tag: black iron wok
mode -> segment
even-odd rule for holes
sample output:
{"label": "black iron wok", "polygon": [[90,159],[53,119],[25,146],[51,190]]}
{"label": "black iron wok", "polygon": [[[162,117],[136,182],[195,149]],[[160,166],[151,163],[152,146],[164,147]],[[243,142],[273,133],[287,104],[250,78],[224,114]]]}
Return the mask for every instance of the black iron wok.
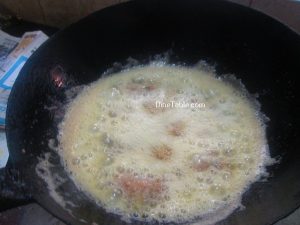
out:
{"label": "black iron wok", "polygon": [[[270,176],[267,181],[254,183],[243,197],[244,210],[237,210],[219,224],[267,225],[271,224],[295,210],[300,204],[300,154],[298,132],[300,109],[299,111],[298,79],[300,75],[300,36],[280,23],[267,16],[248,8],[224,1],[208,0],[145,0],[125,3],[99,11],[57,33],[30,57],[17,79],[10,95],[7,112],[7,138],[10,156],[6,181],[2,181],[2,194],[5,193],[7,198],[24,199],[12,191],[21,191],[26,194],[27,199],[32,199],[53,214],[69,224],[90,224],[109,225],[126,224],[117,216],[107,213],[77,189],[62,167],[59,156],[48,145],[50,139],[55,139],[57,134],[57,125],[63,116],[62,107],[65,102],[65,92],[71,88],[98,80],[104,72],[111,68],[110,72],[118,71],[126,64],[129,57],[134,58],[143,64],[155,59],[156,55],[169,52],[168,61],[192,66],[200,60],[204,60],[215,67],[217,74],[234,74],[241,79],[251,94],[258,94],[258,99],[261,104],[261,110],[270,120],[267,125],[267,137],[272,157],[281,157],[281,162],[269,168]],[[51,176],[63,178],[60,186],[54,190],[68,203],[64,205],[56,203],[46,183],[37,173],[36,165],[46,152],[50,152]],[[47,171],[38,171],[47,175]],[[9,185],[16,185],[8,190]],[[136,221],[133,224],[144,224]]]}

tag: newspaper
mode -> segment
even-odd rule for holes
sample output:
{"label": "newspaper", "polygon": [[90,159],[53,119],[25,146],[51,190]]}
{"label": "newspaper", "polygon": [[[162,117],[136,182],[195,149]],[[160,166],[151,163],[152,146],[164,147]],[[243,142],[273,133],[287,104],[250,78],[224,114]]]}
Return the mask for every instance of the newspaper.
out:
{"label": "newspaper", "polygon": [[8,160],[9,154],[7,146],[6,137],[4,132],[0,132],[0,169],[6,166]]}
{"label": "newspaper", "polygon": [[[8,98],[12,87],[21,69],[27,60],[34,51],[44,42],[49,38],[42,31],[27,32],[20,38],[15,37],[11,36],[0,30],[0,128],[5,128],[5,118]],[[5,135],[3,130],[0,134],[0,168],[5,167],[8,157],[8,153]]]}
{"label": "newspaper", "polygon": [[14,37],[10,35],[9,35],[4,32],[0,30],[0,67],[1,69],[6,60],[6,59],[11,52],[16,46],[19,42],[20,40],[20,38]]}
{"label": "newspaper", "polygon": [[[0,126],[5,127],[5,116],[8,97],[11,89],[21,69],[27,60],[30,56],[42,43],[48,39],[48,38],[43,32],[39,31],[32,32],[27,32],[23,35],[21,39],[15,38],[6,34],[3,32],[0,33],[6,40],[0,49],[5,49],[3,53],[0,50],[3,60],[0,65]],[[16,45],[12,44],[17,42],[16,48],[10,48]],[[5,52],[9,53],[8,55],[4,55]]]}

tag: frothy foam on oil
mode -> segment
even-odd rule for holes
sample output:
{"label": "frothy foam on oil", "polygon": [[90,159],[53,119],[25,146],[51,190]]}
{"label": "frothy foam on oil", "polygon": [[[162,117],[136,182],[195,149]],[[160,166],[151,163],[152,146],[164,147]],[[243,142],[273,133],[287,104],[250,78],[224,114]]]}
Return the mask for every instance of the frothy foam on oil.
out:
{"label": "frothy foam on oil", "polygon": [[[72,202],[64,199],[64,197],[62,196],[56,191],[66,180],[58,175],[58,174],[52,172],[50,168],[54,167],[50,161],[49,160],[51,156],[50,152],[44,154],[44,156],[38,157],[38,162],[35,169],[36,173],[47,185],[48,192],[49,194],[55,201],[58,204],[64,209],[72,216],[74,217],[71,210],[67,208],[71,207],[78,207]],[[49,145],[51,145],[52,148],[53,146],[52,140],[51,138]]]}
{"label": "frothy foam on oil", "polygon": [[[75,183],[93,199],[108,211],[118,214],[127,222],[132,220],[205,224],[210,224],[223,219],[241,205],[241,197],[251,184],[266,174],[265,166],[271,163],[265,135],[265,128],[263,116],[259,111],[259,104],[253,99],[249,99],[250,96],[242,85],[236,86],[226,77],[217,78],[212,70],[173,66],[169,66],[164,62],[157,62],[151,65],[127,69],[119,74],[110,75],[84,88],[69,106],[64,120],[60,125],[60,152],[67,170],[71,173]],[[165,102],[185,102],[191,105],[201,101],[206,106],[200,110],[191,107],[183,108],[157,107],[156,101]]]}

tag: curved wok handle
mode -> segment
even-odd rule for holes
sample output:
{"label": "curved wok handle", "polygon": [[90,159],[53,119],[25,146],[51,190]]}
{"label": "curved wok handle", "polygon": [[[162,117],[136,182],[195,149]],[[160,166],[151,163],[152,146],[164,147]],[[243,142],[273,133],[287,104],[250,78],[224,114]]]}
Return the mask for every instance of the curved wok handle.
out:
{"label": "curved wok handle", "polygon": [[32,199],[29,193],[25,190],[25,186],[21,179],[20,174],[18,170],[7,164],[6,168],[0,169],[0,212],[5,210],[32,202]]}

